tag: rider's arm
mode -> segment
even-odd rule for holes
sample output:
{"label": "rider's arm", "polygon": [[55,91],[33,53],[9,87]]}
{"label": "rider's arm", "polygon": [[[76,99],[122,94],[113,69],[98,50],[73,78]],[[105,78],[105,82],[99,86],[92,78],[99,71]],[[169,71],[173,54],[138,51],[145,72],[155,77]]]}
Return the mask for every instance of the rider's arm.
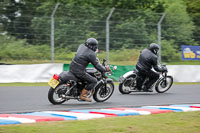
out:
{"label": "rider's arm", "polygon": [[164,71],[163,68],[159,67],[157,61],[157,57],[155,57],[152,59],[153,67],[157,72],[163,72]]}
{"label": "rider's arm", "polygon": [[102,72],[106,72],[107,70],[105,66],[104,68],[104,66],[100,64],[99,59],[97,58],[95,53],[90,53],[89,56],[90,61],[94,66],[96,69]]}

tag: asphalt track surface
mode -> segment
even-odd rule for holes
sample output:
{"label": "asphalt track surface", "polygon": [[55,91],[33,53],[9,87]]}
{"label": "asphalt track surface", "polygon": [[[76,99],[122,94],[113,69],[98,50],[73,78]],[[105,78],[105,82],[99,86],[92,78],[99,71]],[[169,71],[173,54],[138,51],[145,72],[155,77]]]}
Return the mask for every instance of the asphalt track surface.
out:
{"label": "asphalt track surface", "polygon": [[66,111],[70,109],[94,109],[98,108],[119,107],[136,107],[150,105],[158,105],[181,104],[200,104],[200,85],[173,85],[168,92],[164,93],[151,92],[142,92],[132,93],[125,95],[121,94],[118,90],[118,86],[116,84],[115,90],[112,96],[106,102],[98,103],[93,100],[91,103],[85,102],[80,102],[76,100],[71,100],[64,103],[60,105],[52,105],[48,100],[47,96],[49,87],[47,86],[23,86],[19,87],[0,86],[0,113],[18,113],[27,112],[44,111],[48,111],[59,110]]}

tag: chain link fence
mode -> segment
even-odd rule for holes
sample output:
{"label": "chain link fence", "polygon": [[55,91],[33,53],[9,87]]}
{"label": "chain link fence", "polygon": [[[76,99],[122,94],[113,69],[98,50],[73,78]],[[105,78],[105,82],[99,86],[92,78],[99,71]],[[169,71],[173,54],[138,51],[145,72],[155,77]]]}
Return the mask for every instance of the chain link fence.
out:
{"label": "chain link fence", "polygon": [[[15,12],[15,17],[12,17],[13,14],[7,14],[11,16],[8,16],[1,15],[1,20],[4,20],[0,24],[0,30],[1,36],[7,36],[5,35],[13,36],[19,40],[23,40],[25,45],[26,49],[22,49],[15,57],[20,56],[22,60],[26,58],[28,53],[24,54],[31,44],[33,46],[39,46],[36,49],[30,50],[35,58],[38,59],[50,60],[54,63],[54,60],[60,60],[71,59],[72,55],[68,57],[64,56],[65,53],[75,52],[78,46],[82,43],[84,43],[87,38],[92,37],[96,38],[99,42],[99,49],[106,52],[106,45],[109,45],[109,51],[115,50],[126,49],[141,49],[146,47],[153,42],[158,43],[158,24],[160,20],[164,13],[156,13],[152,11],[148,10],[137,10],[115,9],[110,17],[109,21],[107,19],[110,12],[112,8],[99,8],[91,7],[71,6],[60,4],[55,8],[55,5],[45,5],[46,7],[41,9],[36,7],[38,5],[33,5],[38,9],[34,12],[30,10],[23,10],[26,12]],[[167,14],[163,21],[164,21],[161,25],[162,29],[171,29],[173,24],[180,24],[175,22],[168,23],[164,20],[168,17],[172,17]],[[170,40],[174,39],[174,35],[172,36],[169,35],[166,30],[164,32],[161,30],[163,34],[161,34],[161,40],[166,39]],[[11,39],[5,39],[0,42],[5,43],[11,41]],[[168,57],[166,53],[162,58],[167,61]],[[106,26],[106,19],[110,26],[108,27]],[[2,61],[7,56],[1,56]],[[162,48],[162,54],[165,49],[166,48]],[[3,12],[4,8],[2,8],[0,12]],[[107,38],[109,40],[109,44],[106,41]],[[110,33],[106,33],[108,29],[109,27],[109,32]],[[19,46],[22,43],[18,42]],[[14,38],[13,42],[17,40]],[[109,34],[109,39],[107,36]],[[14,52],[16,50],[11,50]],[[51,58],[55,55],[55,57]]]}

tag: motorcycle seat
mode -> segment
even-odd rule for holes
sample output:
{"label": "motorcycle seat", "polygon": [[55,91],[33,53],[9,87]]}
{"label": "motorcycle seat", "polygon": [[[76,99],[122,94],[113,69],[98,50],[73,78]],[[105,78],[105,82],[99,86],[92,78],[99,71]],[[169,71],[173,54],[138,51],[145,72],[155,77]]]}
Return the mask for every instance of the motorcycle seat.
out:
{"label": "motorcycle seat", "polygon": [[64,71],[59,74],[60,79],[64,82],[71,80],[78,81],[76,82],[81,81],[80,79],[76,77],[73,73],[66,71]]}

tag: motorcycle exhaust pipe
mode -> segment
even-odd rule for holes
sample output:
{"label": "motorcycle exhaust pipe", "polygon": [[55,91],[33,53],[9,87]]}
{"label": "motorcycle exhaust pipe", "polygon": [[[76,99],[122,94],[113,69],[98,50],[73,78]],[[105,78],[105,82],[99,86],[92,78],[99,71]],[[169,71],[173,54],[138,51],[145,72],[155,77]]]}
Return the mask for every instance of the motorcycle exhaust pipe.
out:
{"label": "motorcycle exhaust pipe", "polygon": [[66,99],[79,99],[71,96],[67,96],[63,94],[62,96],[61,94],[61,98]]}

